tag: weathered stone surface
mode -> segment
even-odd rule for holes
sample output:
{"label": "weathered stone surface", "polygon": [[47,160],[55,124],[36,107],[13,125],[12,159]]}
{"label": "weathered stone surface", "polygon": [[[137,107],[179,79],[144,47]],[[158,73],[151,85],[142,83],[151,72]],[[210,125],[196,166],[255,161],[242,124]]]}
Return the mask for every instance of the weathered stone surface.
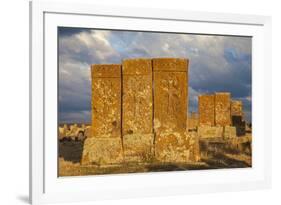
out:
{"label": "weathered stone surface", "polygon": [[222,138],[223,136],[223,127],[207,126],[199,126],[198,129],[198,134],[199,138],[203,139],[206,138]]}
{"label": "weathered stone surface", "polygon": [[179,71],[188,72],[188,65],[189,61],[188,59],[172,58],[156,58],[154,59],[153,60],[153,71]]}
{"label": "weathered stone surface", "polygon": [[189,130],[196,130],[198,126],[199,121],[199,117],[198,113],[196,113],[192,112],[188,117],[188,120],[187,125]]}
{"label": "weathered stone surface", "polygon": [[200,95],[198,98],[198,102],[199,120],[199,125],[202,126],[206,125],[207,126],[214,126],[215,122],[215,96],[213,95]]}
{"label": "weathered stone surface", "polygon": [[242,116],[243,114],[243,106],[242,101],[236,100],[232,100],[231,103],[231,116]]}
{"label": "weathered stone surface", "polygon": [[186,131],[188,94],[187,91],[188,86],[187,79],[188,61],[185,59],[153,59],[154,81],[154,129],[156,133],[173,131],[178,132],[182,132]]}
{"label": "weathered stone surface", "polygon": [[122,102],[123,106],[122,111],[122,131],[123,135],[126,134],[147,134],[152,133],[152,119],[153,113],[152,106],[153,108],[152,99],[152,65],[150,59],[134,59],[132,60],[127,60],[123,61],[123,97]]}
{"label": "weathered stone surface", "polygon": [[124,157],[126,162],[146,162],[151,160],[153,156],[153,146],[154,138],[152,126],[153,115],[152,90],[152,63],[151,59],[129,59],[123,61],[122,72],[123,78],[122,121],[123,146],[124,148]]}
{"label": "weathered stone surface", "polygon": [[104,138],[90,137],[92,138],[87,138],[84,143],[82,158],[81,163],[83,165],[87,165],[94,164],[98,165],[113,164],[122,163],[123,161],[123,154],[121,138]]}
{"label": "weathered stone surface", "polygon": [[151,76],[152,74],[152,60],[150,59],[141,58],[138,58],[134,59],[129,59],[123,60],[122,65],[122,74],[125,75],[147,75]]}
{"label": "weathered stone surface", "polygon": [[226,126],[231,125],[230,105],[230,93],[226,92],[217,92],[219,93],[215,93],[215,125],[218,126]]}
{"label": "weathered stone surface", "polygon": [[155,144],[155,156],[156,160],[161,162],[168,163],[178,163],[176,162],[182,163],[189,162],[191,157],[191,150],[190,137],[184,132],[168,132],[164,133],[164,132],[156,135]]}
{"label": "weathered stone surface", "polygon": [[236,137],[236,127],[230,126],[225,126],[224,129],[224,137],[225,139],[234,138]]}
{"label": "weathered stone surface", "polygon": [[154,154],[154,134],[131,134],[127,135],[124,135],[123,138],[124,156],[124,160],[127,162],[150,162],[153,160]]}
{"label": "weathered stone surface", "polygon": [[92,65],[91,66],[91,74],[92,78],[121,78],[121,65],[119,64],[94,64]]}
{"label": "weathered stone surface", "polygon": [[190,160],[194,162],[197,162],[201,160],[200,150],[199,137],[197,132],[190,132],[188,133],[190,137],[190,149],[189,147],[190,151]]}
{"label": "weathered stone surface", "polygon": [[92,65],[92,137],[121,137],[121,74],[121,65]]}

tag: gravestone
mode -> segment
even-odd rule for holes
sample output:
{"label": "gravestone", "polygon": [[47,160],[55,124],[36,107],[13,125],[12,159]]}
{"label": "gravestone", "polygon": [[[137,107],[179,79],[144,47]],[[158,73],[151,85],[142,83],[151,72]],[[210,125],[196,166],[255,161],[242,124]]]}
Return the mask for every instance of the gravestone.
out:
{"label": "gravestone", "polygon": [[243,108],[242,101],[236,100],[232,100],[231,103],[231,116],[242,116],[243,114]]}
{"label": "gravestone", "polygon": [[202,126],[214,126],[215,122],[215,96],[213,95],[199,95],[198,100],[198,104],[199,104],[198,108],[199,114],[199,125]]}
{"label": "gravestone", "polygon": [[165,58],[158,59],[153,59],[154,83],[154,126],[156,133],[168,131],[179,131],[183,132],[186,131],[186,127],[188,100],[187,101],[188,81],[187,77],[188,75],[188,63],[187,59]]}
{"label": "gravestone", "polygon": [[231,124],[230,105],[230,100],[231,98],[230,93],[226,92],[218,92],[216,93],[215,94],[215,125],[218,126],[230,126]]}
{"label": "gravestone", "polygon": [[185,162],[190,160],[190,137],[187,133],[187,123],[188,85],[188,59],[168,58],[152,59],[153,65],[154,95],[154,120],[155,142],[155,159],[161,162]]}
{"label": "gravestone", "polygon": [[122,104],[122,129],[124,152],[124,158],[126,162],[145,162],[151,160],[153,156],[153,148],[154,138],[152,125],[153,117],[152,88],[152,63],[151,59],[128,59],[123,61],[122,68],[122,88],[123,93]]}
{"label": "gravestone", "polygon": [[85,140],[81,164],[111,164],[123,162],[123,151],[121,137],[121,65],[117,64],[111,64],[107,65],[91,65],[92,87],[92,117],[91,136]]}

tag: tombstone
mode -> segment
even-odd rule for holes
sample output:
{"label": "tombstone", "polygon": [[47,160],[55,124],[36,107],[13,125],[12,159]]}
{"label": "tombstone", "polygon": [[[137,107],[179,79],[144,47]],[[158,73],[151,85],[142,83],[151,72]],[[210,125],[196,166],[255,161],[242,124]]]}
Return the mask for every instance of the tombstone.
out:
{"label": "tombstone", "polygon": [[187,77],[188,73],[188,59],[165,58],[159,59],[153,59],[154,88],[154,128],[157,133],[164,132],[169,130],[174,131],[186,131],[187,112],[188,102],[187,98],[188,98],[188,81]]}
{"label": "tombstone", "polygon": [[111,164],[123,162],[123,151],[121,137],[121,65],[115,64],[108,65],[91,65],[92,83],[92,117],[91,136],[85,140],[81,164]]}
{"label": "tombstone", "polygon": [[122,70],[122,88],[123,93],[122,98],[122,129],[124,152],[124,158],[126,162],[146,162],[152,159],[153,155],[153,148],[154,138],[152,125],[153,115],[152,90],[152,63],[151,59],[129,59],[123,61]]}
{"label": "tombstone", "polygon": [[199,121],[199,125],[202,126],[214,126],[215,124],[215,96],[213,95],[199,95],[198,100]]}
{"label": "tombstone", "polygon": [[230,126],[231,124],[230,105],[230,101],[231,97],[229,92],[219,92],[215,93],[215,125],[218,126]]}
{"label": "tombstone", "polygon": [[189,161],[190,155],[190,148],[189,144],[190,136],[186,133],[187,129],[187,122],[188,84],[188,60],[186,59],[168,58],[152,59],[153,67],[154,91],[154,118],[155,144],[155,157],[157,161],[164,162],[185,162]]}
{"label": "tombstone", "polygon": [[236,100],[231,100],[231,116],[243,116],[243,106],[242,101]]}

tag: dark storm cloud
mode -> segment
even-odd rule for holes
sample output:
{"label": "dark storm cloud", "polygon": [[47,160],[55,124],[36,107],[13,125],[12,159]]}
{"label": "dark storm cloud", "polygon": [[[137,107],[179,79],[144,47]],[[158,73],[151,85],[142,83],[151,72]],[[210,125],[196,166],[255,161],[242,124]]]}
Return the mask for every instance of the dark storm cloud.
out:
{"label": "dark storm cloud", "polygon": [[58,27],[58,35],[61,37],[65,36],[69,36],[77,34],[83,32],[89,32],[89,29],[79,28],[63,27]]}
{"label": "dark storm cloud", "polygon": [[251,39],[247,37],[215,36],[180,34],[173,34],[141,32],[111,31],[89,29],[59,28],[59,117],[60,121],[68,122],[90,120],[91,87],[90,76],[90,65],[102,63],[121,63],[122,59],[127,58],[150,57],[178,57],[190,59],[189,74],[189,107],[190,111],[197,111],[198,99],[198,94],[222,91],[231,92],[233,98],[243,100],[245,111],[247,119],[250,120],[251,116]]}

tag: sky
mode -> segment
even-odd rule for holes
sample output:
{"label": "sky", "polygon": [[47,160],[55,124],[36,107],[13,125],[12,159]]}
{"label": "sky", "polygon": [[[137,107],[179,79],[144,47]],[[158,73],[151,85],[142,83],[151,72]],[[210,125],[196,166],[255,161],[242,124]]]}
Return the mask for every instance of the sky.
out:
{"label": "sky", "polygon": [[246,120],[251,123],[251,88],[252,80],[251,76],[252,58],[252,39],[249,37],[205,35],[191,34],[165,33],[133,31],[101,30],[85,28],[77,28],[59,27],[58,32],[59,78],[58,117],[60,123],[66,122],[87,123],[91,122],[91,85],[90,64],[120,64],[124,58],[151,58],[164,57],[189,58],[189,112],[197,112],[199,94],[219,92],[222,91],[231,93],[232,99],[242,100]]}

